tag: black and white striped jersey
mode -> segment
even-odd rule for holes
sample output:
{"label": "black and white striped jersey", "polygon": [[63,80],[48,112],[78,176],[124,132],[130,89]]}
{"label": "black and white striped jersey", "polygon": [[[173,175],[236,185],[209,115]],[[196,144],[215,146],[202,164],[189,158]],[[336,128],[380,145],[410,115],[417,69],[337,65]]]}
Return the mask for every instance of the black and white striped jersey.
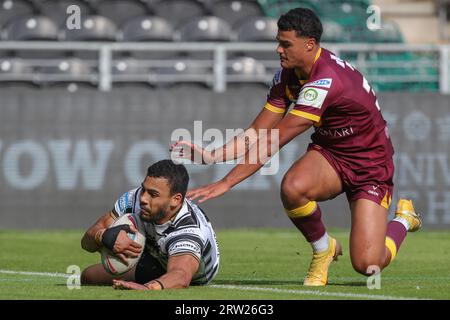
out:
{"label": "black and white striped jersey", "polygon": [[[218,271],[219,265],[220,255],[215,233],[209,220],[203,210],[189,200],[185,199],[182,207],[174,219],[163,224],[159,225],[155,223],[148,222],[144,222],[146,233],[146,246],[145,250],[157,259],[165,269],[167,266],[168,257],[181,254],[191,254],[199,260],[200,264],[199,270],[192,279],[191,284],[207,284],[214,278]],[[134,213],[138,214],[140,211],[140,199],[141,187],[125,192],[116,202],[112,211],[118,216],[128,213]]]}

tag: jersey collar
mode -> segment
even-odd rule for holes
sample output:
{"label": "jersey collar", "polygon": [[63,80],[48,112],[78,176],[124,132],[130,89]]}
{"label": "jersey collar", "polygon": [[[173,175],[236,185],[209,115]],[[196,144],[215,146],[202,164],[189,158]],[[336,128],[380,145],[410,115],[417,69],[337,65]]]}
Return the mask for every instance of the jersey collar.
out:
{"label": "jersey collar", "polygon": [[319,50],[318,50],[314,59],[313,64],[317,63],[316,62],[319,58],[321,54],[322,50],[321,46],[320,48],[319,46]]}
{"label": "jersey collar", "polygon": [[169,220],[161,224],[154,223],[152,223],[160,229],[158,230],[166,230],[164,229],[176,223],[182,215],[183,216],[188,210],[188,206],[186,198],[185,198],[182,206],[179,210],[179,211],[174,214]]}

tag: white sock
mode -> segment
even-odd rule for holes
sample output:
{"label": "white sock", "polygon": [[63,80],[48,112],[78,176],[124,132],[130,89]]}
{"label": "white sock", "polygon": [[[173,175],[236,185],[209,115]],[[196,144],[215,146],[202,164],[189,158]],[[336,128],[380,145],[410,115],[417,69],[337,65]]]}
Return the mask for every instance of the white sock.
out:
{"label": "white sock", "polygon": [[406,229],[408,231],[410,226],[408,221],[405,219],[401,217],[396,217],[391,221],[396,221],[402,224]]}
{"label": "white sock", "polygon": [[313,249],[313,252],[317,253],[318,252],[322,252],[328,249],[329,247],[329,237],[326,231],[325,234],[319,239],[317,241],[311,242],[311,245]]}

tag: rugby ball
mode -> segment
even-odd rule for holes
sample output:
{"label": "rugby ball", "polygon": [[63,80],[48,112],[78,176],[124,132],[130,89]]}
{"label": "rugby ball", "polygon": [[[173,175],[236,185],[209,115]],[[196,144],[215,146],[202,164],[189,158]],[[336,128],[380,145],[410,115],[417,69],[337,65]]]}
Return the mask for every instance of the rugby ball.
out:
{"label": "rugby ball", "polygon": [[[137,263],[142,255],[143,250],[138,257],[135,258],[127,257],[128,265],[122,262],[113,252],[108,249],[103,247],[101,250],[101,262],[105,270],[109,273],[113,275],[120,275],[125,273],[134,267]],[[113,223],[110,227],[127,224],[132,225],[139,231],[134,234],[132,233],[128,233],[128,237],[142,246],[144,250],[146,237],[145,236],[145,228],[143,223],[140,218],[137,214],[125,214]]]}

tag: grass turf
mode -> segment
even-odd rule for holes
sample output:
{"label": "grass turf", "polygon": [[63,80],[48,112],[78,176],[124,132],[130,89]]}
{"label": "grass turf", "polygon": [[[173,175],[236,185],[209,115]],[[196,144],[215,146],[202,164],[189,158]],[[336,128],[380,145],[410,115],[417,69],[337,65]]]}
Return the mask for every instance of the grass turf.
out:
{"label": "grass turf", "polygon": [[421,231],[417,233],[408,235],[395,261],[381,274],[381,290],[368,290],[366,278],[357,274],[351,267],[348,249],[348,232],[340,230],[331,230],[330,234],[342,241],[344,249],[344,254],[337,263],[333,263],[329,275],[329,285],[322,288],[310,288],[302,286],[302,281],[310,261],[311,248],[295,230],[273,229],[243,229],[241,230],[220,230],[217,235],[221,251],[221,267],[219,273],[211,285],[204,287],[191,287],[185,290],[169,290],[153,292],[121,291],[114,290],[110,287],[83,287],[79,290],[68,290],[67,285],[68,278],[61,275],[11,273],[7,271],[18,271],[48,273],[66,273],[69,265],[77,265],[82,269],[87,266],[99,262],[99,254],[91,254],[83,251],[80,247],[81,231],[16,231],[8,230],[0,231],[0,299],[178,299],[195,300],[234,299],[253,300],[264,299],[271,300],[284,299],[390,299],[397,298],[450,299],[450,238],[448,232]]}

